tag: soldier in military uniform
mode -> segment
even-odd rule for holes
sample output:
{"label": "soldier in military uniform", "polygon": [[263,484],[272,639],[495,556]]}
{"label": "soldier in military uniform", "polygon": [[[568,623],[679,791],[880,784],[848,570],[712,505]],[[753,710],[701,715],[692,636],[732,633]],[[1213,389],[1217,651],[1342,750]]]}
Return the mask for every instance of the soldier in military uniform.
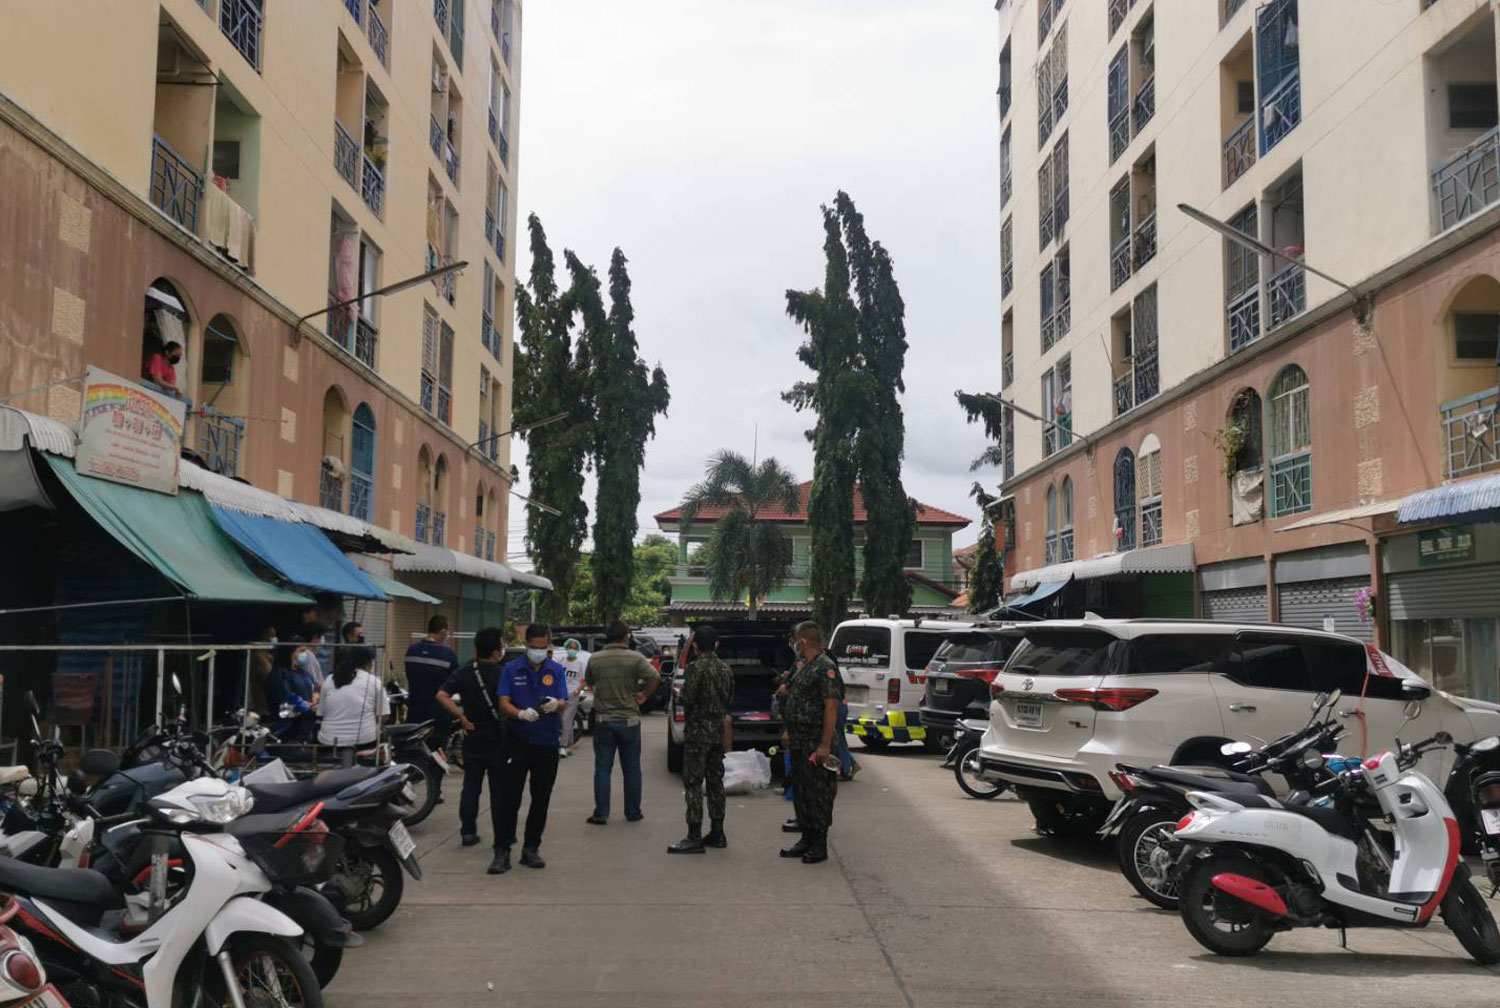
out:
{"label": "soldier in military uniform", "polygon": [[794,642],[803,663],[790,674],[783,702],[783,715],[790,747],[796,819],[802,829],[802,839],[780,852],[782,857],[799,858],[809,865],[827,860],[826,842],[837,788],[837,773],[823,766],[829,760],[842,685],[838,668],[825,652],[821,628],[811,622],[803,622],[795,629]]}
{"label": "soldier in military uniform", "polygon": [[[693,648],[697,657],[688,667],[681,690],[681,700],[685,708],[683,778],[686,800],[687,837],[667,849],[674,854],[705,853],[705,847],[725,848],[728,844],[723,828],[726,806],[724,787],[724,758],[729,711],[734,692],[734,673],[717,654],[718,638],[713,628],[701,627],[694,633]],[[701,836],[704,785],[707,790],[711,829],[707,836]]]}

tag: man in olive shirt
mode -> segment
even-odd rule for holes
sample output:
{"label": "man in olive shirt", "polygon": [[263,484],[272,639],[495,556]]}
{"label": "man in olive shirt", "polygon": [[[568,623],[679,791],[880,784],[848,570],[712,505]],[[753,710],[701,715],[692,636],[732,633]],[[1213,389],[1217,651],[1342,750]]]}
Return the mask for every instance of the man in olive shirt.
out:
{"label": "man in olive shirt", "polygon": [[616,620],[606,628],[604,647],[592,654],[585,672],[585,682],[594,692],[595,809],[587,822],[599,825],[607,824],[610,808],[610,790],[615,754],[618,749],[624,780],[626,819],[633,822],[643,818],[641,807],[642,778],[640,762],[641,748],[640,706],[656,691],[660,677],[649,661],[629,647],[630,630],[623,622]]}

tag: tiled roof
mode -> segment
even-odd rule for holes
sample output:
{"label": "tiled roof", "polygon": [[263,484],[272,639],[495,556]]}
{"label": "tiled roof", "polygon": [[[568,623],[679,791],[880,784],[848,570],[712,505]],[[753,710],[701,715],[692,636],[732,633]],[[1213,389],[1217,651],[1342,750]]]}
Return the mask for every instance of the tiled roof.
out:
{"label": "tiled roof", "polygon": [[[796,512],[789,512],[778,506],[761,512],[759,516],[762,520],[787,523],[806,523],[811,486],[811,480],[798,485],[799,506]],[[917,512],[916,522],[920,526],[940,526],[960,528],[970,525],[970,519],[941,509],[931,507],[915,501]],[[725,514],[727,509],[722,507],[709,507],[701,510],[694,519],[694,523],[712,523]],[[867,522],[867,515],[861,495],[857,487],[854,502],[854,523],[858,525]],[[679,522],[681,515],[681,506],[656,514],[655,518],[659,524],[671,524]]]}

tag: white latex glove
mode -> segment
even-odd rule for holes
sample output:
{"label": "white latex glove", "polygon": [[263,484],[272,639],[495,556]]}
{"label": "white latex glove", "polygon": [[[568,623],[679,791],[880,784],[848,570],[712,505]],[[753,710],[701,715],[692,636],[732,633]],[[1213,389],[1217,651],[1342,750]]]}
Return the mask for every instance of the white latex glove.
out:
{"label": "white latex glove", "polygon": [[539,715],[537,710],[532,708],[528,708],[518,711],[518,718],[523,721],[530,722],[534,722],[538,720]]}
{"label": "white latex glove", "polygon": [[548,697],[539,705],[539,709],[542,714],[551,714],[558,710],[562,703],[556,697]]}

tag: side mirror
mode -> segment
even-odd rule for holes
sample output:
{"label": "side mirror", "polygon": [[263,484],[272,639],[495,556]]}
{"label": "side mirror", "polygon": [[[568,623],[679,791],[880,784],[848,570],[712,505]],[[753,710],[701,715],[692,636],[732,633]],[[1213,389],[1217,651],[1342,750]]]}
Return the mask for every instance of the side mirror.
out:
{"label": "side mirror", "polygon": [[1223,755],[1230,756],[1240,755],[1251,752],[1253,748],[1249,743],[1241,741],[1227,743],[1221,746],[1220,751]]}
{"label": "side mirror", "polygon": [[171,675],[171,685],[174,692],[179,694],[183,691],[179,677],[175,671]]}
{"label": "side mirror", "polygon": [[1434,734],[1433,739],[1438,745],[1451,745],[1453,741],[1453,736],[1449,733],[1445,731],[1440,731]]}
{"label": "side mirror", "polygon": [[1417,719],[1420,715],[1422,711],[1422,704],[1420,700],[1414,699],[1407,701],[1403,707],[1403,714],[1406,721],[1411,721]]}
{"label": "side mirror", "polygon": [[120,766],[120,757],[109,749],[92,749],[85,752],[78,765],[78,770],[81,774],[96,776],[107,776],[116,772]]}
{"label": "side mirror", "polygon": [[1408,679],[1402,682],[1401,690],[1403,695],[1413,700],[1424,700],[1431,696],[1432,690],[1426,684],[1416,680]]}
{"label": "side mirror", "polygon": [[1335,705],[1340,701],[1343,695],[1341,689],[1335,688],[1327,697],[1325,702],[1330,706]]}
{"label": "side mirror", "polygon": [[1311,703],[1311,710],[1314,712],[1320,711],[1329,701],[1329,695],[1325,692],[1320,691],[1315,694]]}

